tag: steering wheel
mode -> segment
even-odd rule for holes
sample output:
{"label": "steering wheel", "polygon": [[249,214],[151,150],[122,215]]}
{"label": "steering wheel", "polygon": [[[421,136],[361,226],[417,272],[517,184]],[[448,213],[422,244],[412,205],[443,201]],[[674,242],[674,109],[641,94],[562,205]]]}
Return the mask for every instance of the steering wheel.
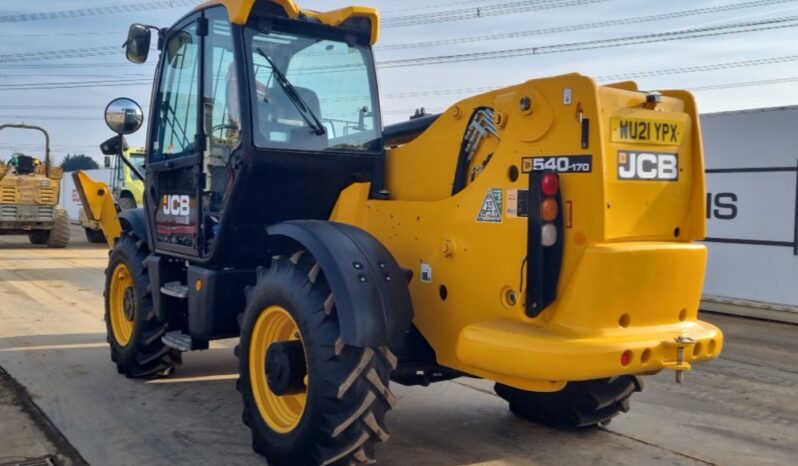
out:
{"label": "steering wheel", "polygon": [[[211,132],[212,136],[215,132],[219,131],[230,130],[239,130],[239,126],[234,124],[226,123],[222,124],[221,124],[213,126]],[[225,134],[221,133],[220,132],[220,137],[223,138]]]}

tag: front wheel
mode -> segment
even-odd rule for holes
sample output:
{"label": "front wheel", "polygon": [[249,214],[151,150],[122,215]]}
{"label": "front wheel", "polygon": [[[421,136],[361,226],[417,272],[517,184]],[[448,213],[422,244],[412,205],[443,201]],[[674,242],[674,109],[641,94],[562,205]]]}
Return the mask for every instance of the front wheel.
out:
{"label": "front wheel", "polygon": [[46,245],[49,235],[49,230],[36,230],[38,231],[33,231],[28,234],[28,237],[31,244],[36,245]]}
{"label": "front wheel", "polygon": [[291,258],[276,258],[269,269],[259,269],[257,284],[248,292],[247,308],[241,319],[241,343],[236,349],[241,374],[237,385],[244,402],[243,421],[251,428],[254,450],[263,455],[275,466],[342,465],[373,463],[375,442],[388,440],[384,416],[396,401],[388,386],[390,373],[397,361],[387,348],[362,348],[345,345],[341,339],[333,296],[322,273],[309,254],[298,253]]}
{"label": "front wheel", "polygon": [[65,248],[69,243],[71,234],[70,229],[70,222],[67,212],[62,208],[56,206],[54,213],[54,223],[53,227],[49,232],[46,244],[48,248]]}
{"label": "front wheel", "polygon": [[101,229],[96,230],[89,228],[84,228],[87,241],[91,243],[105,243],[106,239]]}
{"label": "front wheel", "polygon": [[180,359],[180,353],[165,346],[160,339],[166,332],[166,324],[159,321],[155,315],[147,270],[144,261],[147,256],[146,246],[129,233],[122,236],[117,242],[111,254],[106,274],[105,301],[105,317],[107,332],[107,339],[110,345],[112,361],[116,363],[119,372],[131,378],[146,378],[171,373],[174,366]]}
{"label": "front wheel", "polygon": [[635,376],[622,376],[613,378],[568,383],[564,389],[558,392],[542,393],[526,391],[500,384],[495,384],[495,391],[502,398],[509,402],[510,411],[517,416],[552,427],[565,428],[585,428],[607,423],[619,413],[629,411],[629,400],[632,394],[642,390],[642,378]]}

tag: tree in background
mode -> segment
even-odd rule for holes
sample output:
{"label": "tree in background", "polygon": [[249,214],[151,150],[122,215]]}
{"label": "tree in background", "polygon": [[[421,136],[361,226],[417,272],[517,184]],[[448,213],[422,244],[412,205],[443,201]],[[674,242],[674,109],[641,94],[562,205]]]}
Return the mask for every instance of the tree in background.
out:
{"label": "tree in background", "polygon": [[79,170],[91,170],[100,168],[97,162],[92,158],[83,154],[67,154],[59,166],[66,172],[71,172]]}

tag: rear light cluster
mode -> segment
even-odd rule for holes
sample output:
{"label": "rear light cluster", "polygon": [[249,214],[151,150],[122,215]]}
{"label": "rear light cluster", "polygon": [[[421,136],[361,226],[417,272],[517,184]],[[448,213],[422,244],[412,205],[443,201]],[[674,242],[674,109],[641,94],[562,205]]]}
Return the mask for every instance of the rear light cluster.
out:
{"label": "rear light cluster", "polygon": [[533,171],[530,176],[529,204],[530,208],[528,242],[527,267],[526,314],[531,317],[536,317],[556,299],[564,247],[564,227],[560,178],[557,173],[546,171]]}
{"label": "rear light cluster", "polygon": [[558,229],[556,223],[560,213],[560,206],[557,198],[560,188],[559,177],[557,174],[548,172],[542,175],[540,184],[541,190],[540,217],[542,222],[541,231],[541,244],[545,247],[551,247],[557,244],[558,238]]}

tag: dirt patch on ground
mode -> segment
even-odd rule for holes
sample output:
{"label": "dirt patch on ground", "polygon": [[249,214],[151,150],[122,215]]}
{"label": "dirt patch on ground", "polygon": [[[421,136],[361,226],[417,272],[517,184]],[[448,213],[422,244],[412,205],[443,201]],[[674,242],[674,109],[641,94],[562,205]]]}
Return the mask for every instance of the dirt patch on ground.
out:
{"label": "dirt patch on ground", "polygon": [[38,408],[24,388],[0,368],[0,466],[24,464],[39,465],[51,464],[61,466],[83,466],[87,464],[79,454]]}

